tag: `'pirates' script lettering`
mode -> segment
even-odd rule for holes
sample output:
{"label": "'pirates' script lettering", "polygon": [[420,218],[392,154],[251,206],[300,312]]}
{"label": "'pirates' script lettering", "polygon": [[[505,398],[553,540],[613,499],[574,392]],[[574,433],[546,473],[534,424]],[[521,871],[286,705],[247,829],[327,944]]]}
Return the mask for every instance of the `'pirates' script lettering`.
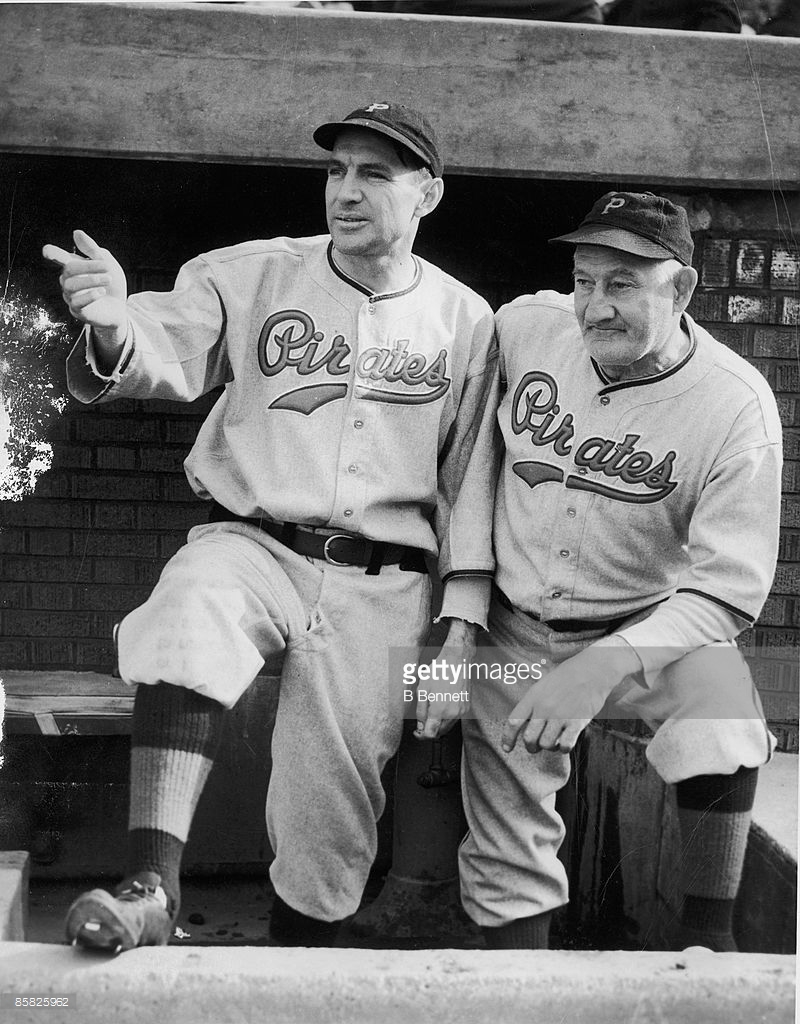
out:
{"label": "'pirates' script lettering", "polygon": [[350,349],[342,335],[335,335],[326,351],[316,357],[325,338],[324,334],[316,329],[314,322],[310,315],[300,310],[291,309],[274,313],[266,321],[261,330],[258,345],[259,366],[264,376],[274,376],[288,367],[294,367],[301,375],[308,375],[324,368],[332,375],[348,374]]}
{"label": "'pirates' script lettering", "polygon": [[[629,433],[622,440],[597,436],[587,438],[578,444],[573,457],[574,467],[600,474],[610,480],[641,489],[633,490],[611,485],[584,475],[569,474],[563,484],[568,488],[589,491],[621,501],[635,504],[650,503],[662,500],[674,490],[679,482],[672,477],[677,453],[670,450],[657,464],[653,453],[636,447],[642,435]],[[576,430],[572,413],[562,414],[558,401],[558,384],[552,376],[542,371],[530,371],[522,377],[514,392],[511,408],[511,428],[516,435],[527,434],[531,444],[539,448],[549,446],[555,454],[562,457],[572,455]],[[563,470],[546,462],[520,461],[514,464],[514,472],[532,488],[544,483],[564,481]]]}
{"label": "'pirates' script lettering", "polygon": [[[369,347],[359,354],[355,368],[357,398],[386,404],[419,405],[436,401],[448,391],[452,382],[448,374],[448,351],[443,348],[432,358],[410,349],[411,339],[403,338],[391,342],[391,347]],[[311,315],[300,309],[286,309],[271,314],[260,329],[257,351],[259,367],[263,376],[271,378],[289,370],[306,377],[321,372],[331,377],[338,378],[350,375],[352,349],[342,334],[336,333],[328,342],[324,331],[318,329]],[[293,388],[273,399],[270,408],[294,411],[309,415],[323,406],[346,397],[348,390],[347,382],[317,381],[299,388]],[[402,385],[398,389],[386,388],[386,384]]]}

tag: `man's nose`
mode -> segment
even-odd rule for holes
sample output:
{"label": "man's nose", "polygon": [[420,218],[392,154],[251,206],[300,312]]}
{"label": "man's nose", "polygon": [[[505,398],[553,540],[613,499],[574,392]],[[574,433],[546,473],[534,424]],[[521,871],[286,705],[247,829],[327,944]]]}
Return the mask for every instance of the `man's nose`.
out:
{"label": "man's nose", "polygon": [[584,319],[593,323],[601,322],[611,319],[615,316],[615,310],[612,303],[604,290],[600,288],[595,288],[592,291],[585,308],[584,315]]}
{"label": "man's nose", "polygon": [[343,201],[356,202],[362,198],[362,193],[359,182],[356,175],[352,170],[348,170],[345,174],[340,183],[339,194],[338,198]]}

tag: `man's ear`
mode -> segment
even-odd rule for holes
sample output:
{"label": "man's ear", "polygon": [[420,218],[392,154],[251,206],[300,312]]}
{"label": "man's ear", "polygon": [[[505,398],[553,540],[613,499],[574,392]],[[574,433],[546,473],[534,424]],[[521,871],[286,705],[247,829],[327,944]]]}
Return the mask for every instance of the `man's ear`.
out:
{"label": "man's ear", "polygon": [[673,281],[675,292],[674,304],[675,312],[679,313],[683,313],[689,304],[698,281],[698,273],[693,267],[687,266],[683,266],[676,274]]}
{"label": "man's ear", "polygon": [[424,193],[416,210],[416,215],[420,218],[429,214],[437,207],[443,196],[444,190],[444,183],[441,177],[427,179],[423,185]]}

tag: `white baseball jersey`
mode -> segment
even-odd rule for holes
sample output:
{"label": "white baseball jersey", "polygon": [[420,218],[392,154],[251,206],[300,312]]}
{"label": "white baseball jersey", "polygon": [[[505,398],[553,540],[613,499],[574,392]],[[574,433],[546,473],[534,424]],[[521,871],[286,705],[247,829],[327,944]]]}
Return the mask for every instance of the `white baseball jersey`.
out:
{"label": "white baseball jersey", "polygon": [[685,316],[684,326],[693,341],[688,357],[661,374],[640,380],[610,381],[586,353],[570,295],[542,292],[514,300],[497,313],[502,375],[508,383],[498,414],[506,450],[495,505],[496,581],[514,605],[544,620],[612,620],[658,604],[650,617],[620,633],[640,651],[665,647],[689,650],[714,640],[729,639],[757,617],[769,590],[776,562],[780,506],[781,432],[775,400],[764,378],[752,367]]}
{"label": "white baseball jersey", "polygon": [[415,257],[415,279],[401,292],[373,295],[335,266],[329,236],[311,238],[253,241],[201,255],[182,266],[172,292],[138,294],[128,299],[130,330],[118,367],[109,378],[98,378],[90,341],[76,345],[67,363],[72,393],[86,403],[126,396],[190,401],[223,383],[226,388],[205,421],[185,465],[190,485],[201,498],[212,498],[236,514],[346,530],[376,540],[439,551],[441,574],[491,575],[493,563],[489,533],[473,530],[469,513],[457,524],[449,513],[460,490],[466,507],[488,522],[492,497],[485,466],[491,455],[492,413],[487,398],[497,365],[492,310],[482,298],[429,263]]}

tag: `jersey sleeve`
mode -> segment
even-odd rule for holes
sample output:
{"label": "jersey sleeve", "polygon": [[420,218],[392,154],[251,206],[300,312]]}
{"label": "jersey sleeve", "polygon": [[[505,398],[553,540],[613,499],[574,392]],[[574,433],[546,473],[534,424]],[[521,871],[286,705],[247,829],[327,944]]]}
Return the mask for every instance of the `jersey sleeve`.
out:
{"label": "jersey sleeve", "polygon": [[225,307],[212,269],[203,257],[198,257],[181,267],[171,292],[146,292],[131,296],[128,301],[128,334],[118,365],[111,374],[104,376],[97,371],[91,331],[87,328],[67,358],[67,379],[71,393],[83,403],[105,402],[122,397],[167,399],[190,402],[230,379],[230,371],[225,346]]}
{"label": "jersey sleeve", "polygon": [[[782,449],[775,435],[780,426],[754,431],[760,417],[759,403],[753,403],[740,419],[731,440],[734,450],[717,461],[707,479],[690,524],[687,549],[689,563],[679,577],[675,593],[644,620],[619,632],[637,650],[648,677],[691,650],[715,641],[730,640],[756,620],[769,593],[776,565],[779,533]],[[768,418],[777,424],[777,411]]]}
{"label": "jersey sleeve", "polygon": [[462,393],[456,418],[440,458],[438,498],[434,524],[440,548],[439,571],[444,583],[457,577],[492,577],[494,569],[492,542],[492,522],[495,486],[500,463],[500,437],[496,419],[499,390],[498,355],[490,313],[489,320],[480,328],[489,332],[482,346],[483,353],[479,360],[473,362]]}
{"label": "jersey sleeve", "polygon": [[456,618],[476,625],[484,630],[488,630],[488,615],[491,597],[491,578],[487,576],[465,575],[463,576],[451,576],[445,584],[440,611],[434,621],[438,623],[441,619]]}

